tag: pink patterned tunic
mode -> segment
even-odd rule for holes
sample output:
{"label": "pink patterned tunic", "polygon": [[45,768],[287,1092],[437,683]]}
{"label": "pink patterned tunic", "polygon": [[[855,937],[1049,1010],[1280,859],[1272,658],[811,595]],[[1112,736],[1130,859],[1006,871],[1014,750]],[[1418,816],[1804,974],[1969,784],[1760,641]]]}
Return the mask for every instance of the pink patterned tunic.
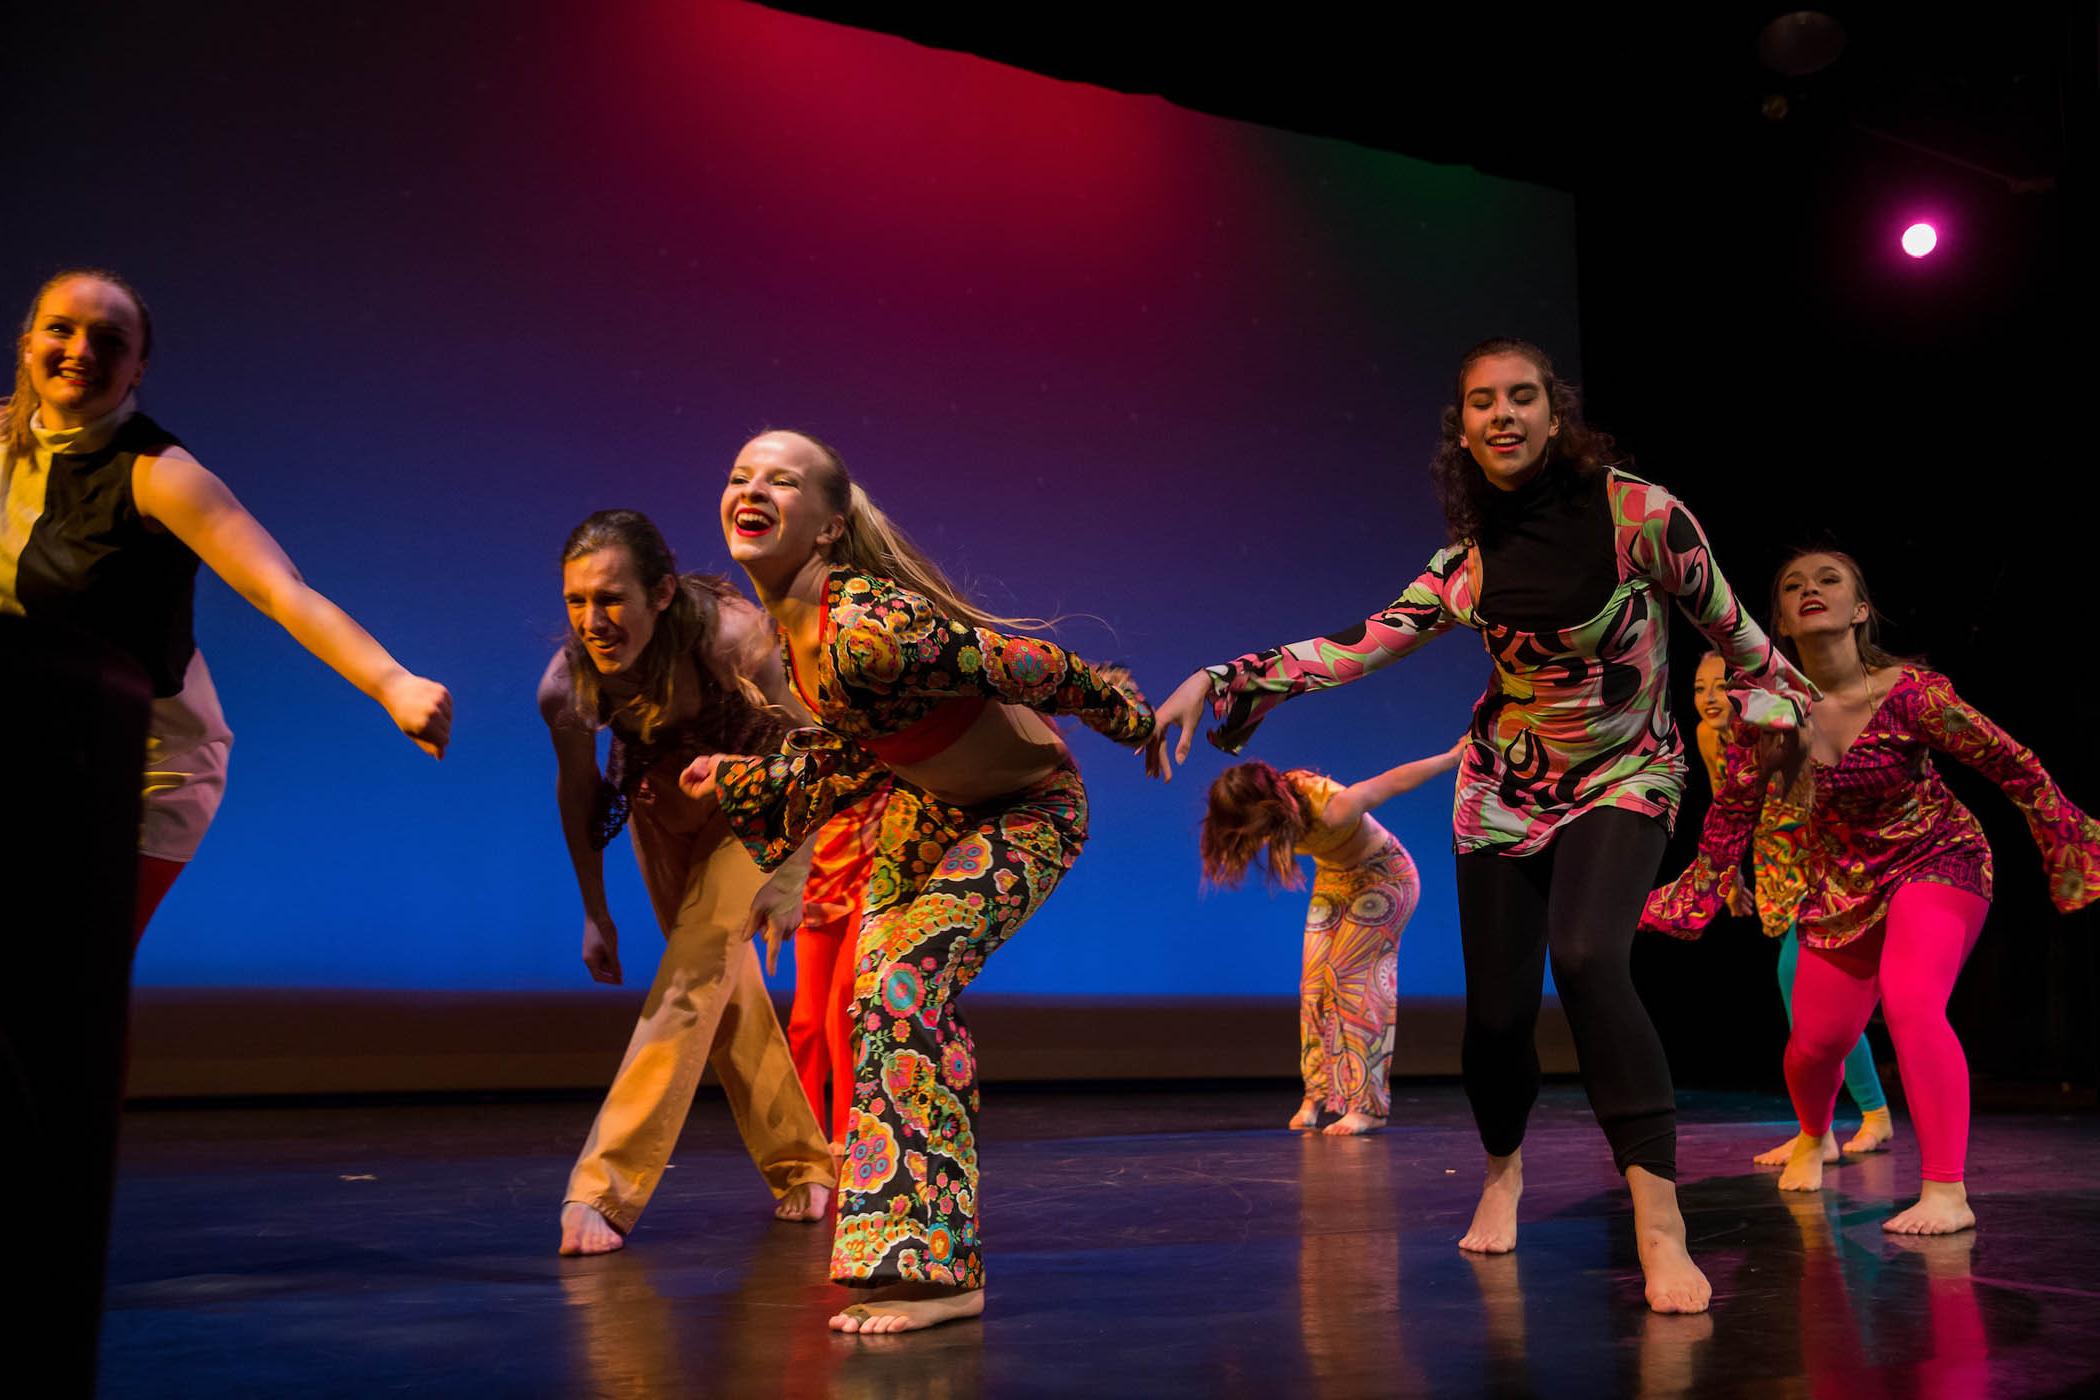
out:
{"label": "pink patterned tunic", "polygon": [[1566,822],[1601,807],[1619,807],[1672,822],[1685,785],[1684,747],[1667,705],[1666,597],[1674,598],[1737,671],[1759,689],[1736,696],[1751,721],[1785,728],[1797,723],[1813,690],[1744,611],[1714,564],[1702,528],[1669,491],[1614,469],[1606,484],[1619,582],[1599,613],[1570,629],[1532,632],[1496,624],[1476,611],[1483,583],[1480,551],[1470,538],[1438,551],[1422,574],[1388,607],[1346,631],[1248,655],[1210,670],[1218,747],[1238,753],[1270,710],[1293,695],[1353,682],[1457,624],[1478,630],[1495,667],[1492,683],[1475,707],[1469,743],[1459,771],[1454,817],[1455,848],[1523,855],[1543,849]]}
{"label": "pink patterned tunic", "polygon": [[[1954,796],[1929,760],[1933,751],[1955,757],[1995,782],[2020,809],[2043,856],[2053,902],[2066,913],[2100,897],[2100,825],[2063,796],[2031,752],[1958,696],[1943,674],[1905,665],[1854,743],[1835,766],[1814,765],[1814,798],[1799,866],[1806,890],[1795,910],[1802,936],[1811,947],[1840,947],[1880,926],[1896,888],[1916,880],[1948,884],[1989,900],[1993,891],[1992,855],[1977,819]],[[1759,821],[1768,781],[1757,765],[1753,735],[1740,728],[1724,753],[1724,771],[1693,863],[1679,878],[1650,895],[1642,926],[1694,938],[1721,908],[1725,881],[1740,862]]]}

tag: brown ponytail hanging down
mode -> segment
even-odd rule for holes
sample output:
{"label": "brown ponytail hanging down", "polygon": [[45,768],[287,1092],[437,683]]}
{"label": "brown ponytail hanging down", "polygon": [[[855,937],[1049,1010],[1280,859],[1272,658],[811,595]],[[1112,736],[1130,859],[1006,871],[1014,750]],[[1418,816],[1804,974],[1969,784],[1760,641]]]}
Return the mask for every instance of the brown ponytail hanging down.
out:
{"label": "brown ponytail hanging down", "polygon": [[1293,851],[1311,824],[1305,801],[1283,773],[1257,759],[1228,768],[1212,781],[1198,844],[1206,883],[1217,886],[1237,886],[1257,862],[1265,884],[1297,889],[1303,878]]}

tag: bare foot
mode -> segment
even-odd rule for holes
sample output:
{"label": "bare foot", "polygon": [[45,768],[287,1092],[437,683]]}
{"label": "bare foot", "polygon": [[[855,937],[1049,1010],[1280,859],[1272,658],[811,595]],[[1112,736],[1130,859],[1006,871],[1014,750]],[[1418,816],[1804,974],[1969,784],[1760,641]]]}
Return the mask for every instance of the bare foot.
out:
{"label": "bare foot", "polygon": [[1324,1135],[1346,1136],[1366,1134],[1383,1128],[1386,1124],[1386,1119],[1355,1111],[1350,1111],[1322,1130]]}
{"label": "bare foot", "polygon": [[1709,1307],[1712,1290],[1709,1281],[1688,1255],[1685,1225],[1677,1203],[1674,1183],[1637,1166],[1627,1168],[1626,1175],[1634,1207],[1637,1247],[1645,1282],[1645,1299],[1656,1313],[1704,1313]]}
{"label": "bare foot", "polygon": [[915,1330],[981,1315],[985,1306],[983,1289],[961,1291],[936,1285],[902,1284],[876,1290],[831,1317],[828,1324],[833,1331],[866,1334],[883,1334]]}
{"label": "bare foot", "polygon": [[[1791,1158],[1798,1136],[1791,1138],[1777,1146],[1752,1158],[1755,1164],[1767,1166],[1785,1166]],[[1822,1140],[1823,1148],[1822,1160],[1826,1163],[1837,1163],[1840,1159],[1840,1153],[1833,1134],[1826,1132]]]}
{"label": "bare foot", "polygon": [[1862,1155],[1885,1150],[1894,1137],[1892,1114],[1886,1106],[1879,1109],[1865,1112],[1859,1131],[1843,1145],[1845,1153]]}
{"label": "bare foot", "polygon": [[568,1202],[563,1205],[560,1215],[562,1237],[558,1252],[562,1256],[593,1255],[614,1252],[624,1247],[624,1236],[595,1208],[583,1202]]}
{"label": "bare foot", "polygon": [[809,1182],[792,1186],[779,1201],[774,1211],[775,1218],[787,1221],[818,1221],[825,1218],[831,1198],[831,1188],[821,1183]]}
{"label": "bare foot", "polygon": [[1504,1157],[1490,1156],[1482,1192],[1469,1230],[1459,1243],[1460,1249],[1479,1253],[1500,1254],[1515,1250],[1517,1235],[1517,1206],[1522,1194],[1521,1150]]}
{"label": "bare foot", "polygon": [[1958,1182],[1950,1183],[1929,1181],[1921,1182],[1921,1196],[1917,1203],[1883,1222],[1882,1230],[1895,1234],[1918,1235],[1944,1235],[1972,1229],[1976,1223],[1974,1214],[1967,1202],[1965,1184]]}
{"label": "bare foot", "polygon": [[1318,1109],[1311,1098],[1304,1099],[1299,1108],[1286,1125],[1293,1130],[1308,1130],[1317,1127]]}
{"label": "bare foot", "polygon": [[1783,1191],[1818,1191],[1821,1187],[1825,1158],[1818,1140],[1803,1134],[1795,1138],[1787,1161],[1778,1181],[1778,1187]]}

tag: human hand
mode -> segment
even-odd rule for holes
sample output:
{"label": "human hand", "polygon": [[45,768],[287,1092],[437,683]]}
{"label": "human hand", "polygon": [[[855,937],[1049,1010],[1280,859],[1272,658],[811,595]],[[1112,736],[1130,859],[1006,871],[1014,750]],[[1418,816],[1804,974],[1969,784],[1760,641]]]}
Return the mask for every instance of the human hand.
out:
{"label": "human hand", "polygon": [[400,730],[433,758],[441,759],[448,743],[452,712],[452,699],[445,686],[429,679],[404,672],[385,684],[379,702]]}
{"label": "human hand", "polygon": [[[1155,723],[1153,733],[1142,749],[1147,774],[1171,782],[1173,765],[1185,762],[1198,726],[1201,722],[1210,697],[1209,673],[1199,670],[1183,681],[1164,702],[1155,707]],[[1178,741],[1174,743],[1170,762],[1168,751],[1170,725],[1180,729]]]}
{"label": "human hand", "polygon": [[721,765],[741,760],[736,756],[713,754],[698,756],[680,775],[678,781],[680,789],[695,801],[717,796],[716,779]]}
{"label": "human hand", "polygon": [[1781,777],[1781,791],[1791,791],[1809,757],[1814,736],[1813,719],[1805,718],[1797,730],[1760,730],[1756,740],[1756,756],[1759,773],[1767,779],[1776,772]]}
{"label": "human hand", "polygon": [[618,938],[617,930],[609,915],[593,916],[586,914],[582,946],[582,959],[594,981],[617,986],[623,981],[617,952]]}
{"label": "human hand", "polygon": [[754,897],[745,928],[745,937],[763,936],[766,948],[764,966],[767,976],[775,975],[780,946],[799,929],[804,919],[804,879],[776,877],[761,886]]}

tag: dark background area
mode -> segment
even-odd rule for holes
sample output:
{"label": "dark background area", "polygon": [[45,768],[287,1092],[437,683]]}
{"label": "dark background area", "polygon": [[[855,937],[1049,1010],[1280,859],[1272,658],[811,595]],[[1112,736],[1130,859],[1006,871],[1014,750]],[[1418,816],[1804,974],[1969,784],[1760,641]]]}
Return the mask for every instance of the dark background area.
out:
{"label": "dark background area", "polygon": [[[1820,72],[1788,77],[1760,55],[1759,38],[1783,6],[1409,8],[1403,18],[1313,9],[1192,28],[1135,26],[1127,7],[1062,7],[1033,14],[846,4],[784,7],[1077,80],[1161,96],[1201,110],[1543,182],[1577,197],[1583,368],[1590,415],[1639,460],[1651,454],[1700,514],[1736,587],[1760,600],[1781,557],[1798,543],[1833,543],[1860,558],[1888,623],[1887,641],[1949,673],[1965,696],[2036,749],[2075,801],[2100,804],[2100,760],[2086,687],[2095,434],[2095,142],[2100,133],[2100,31],[2092,4],[1833,8],[1845,45]],[[2091,1086],[2100,1063],[2093,940],[2100,914],[2056,915],[2023,822],[1988,783],[1960,769],[1948,781],[1982,819],[1998,859],[1994,912],[1954,997],[1953,1020],[1980,1073]],[[1784,1026],[1777,997],[1737,994],[1771,980],[1772,947],[1737,920],[1694,945],[1644,938],[1635,967],[1684,1083],[1771,1085]],[[1898,233],[1916,217],[1937,223],[1942,247],[1920,262],[1898,252]],[[1668,873],[1688,860],[1703,803],[1692,804],[1665,860]],[[1676,686],[1686,697],[1700,639],[1680,626]]]}

